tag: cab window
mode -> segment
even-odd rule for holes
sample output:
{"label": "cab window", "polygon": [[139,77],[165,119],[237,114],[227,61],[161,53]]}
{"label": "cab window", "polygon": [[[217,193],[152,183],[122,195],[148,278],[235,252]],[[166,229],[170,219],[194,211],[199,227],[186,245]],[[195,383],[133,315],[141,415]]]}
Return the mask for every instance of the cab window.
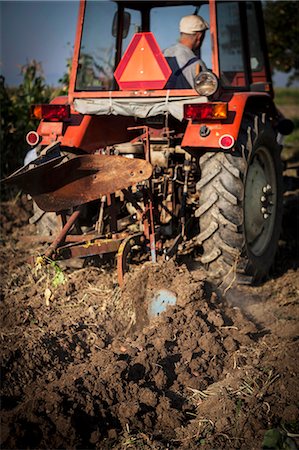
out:
{"label": "cab window", "polygon": [[[117,31],[113,33],[113,22],[117,12],[117,5],[115,2],[93,1],[87,1],[86,5],[80,51],[76,82],[76,90],[105,91],[115,89],[114,71],[115,67]],[[124,37],[122,43],[122,56],[135,33],[141,30],[141,12],[127,8],[123,11],[129,14],[130,19],[128,31]]]}
{"label": "cab window", "polygon": [[219,56],[220,72],[222,80],[225,85],[236,86],[241,87],[246,85],[245,76],[244,61],[242,47],[242,36],[240,20],[239,7],[238,2],[228,2],[217,3],[218,42],[219,50]]}
{"label": "cab window", "polygon": [[88,1],[86,5],[83,30],[80,49],[79,62],[77,73],[76,86],[76,90],[109,90],[113,88],[114,79],[113,76],[115,60],[116,37],[113,36],[111,31],[113,18],[117,10],[117,4],[110,2],[104,2]]}
{"label": "cab window", "polygon": [[[194,5],[184,5],[182,6],[171,6],[162,8],[158,7],[152,9],[150,19],[151,29],[162,51],[178,42],[179,36],[179,25],[180,19],[184,16],[196,13]],[[208,68],[212,68],[211,57],[211,39],[209,30],[207,30],[205,37],[198,56],[201,58]],[[209,23],[209,9],[208,4],[204,4],[197,10],[197,14],[201,16]]]}
{"label": "cab window", "polygon": [[122,41],[122,55],[123,55],[128,46],[132,39],[135,33],[137,33],[141,31],[141,15],[140,11],[138,11],[126,8],[124,11],[130,14],[130,25],[128,34]]}
{"label": "cab window", "polygon": [[252,81],[255,82],[261,81],[265,81],[266,77],[263,51],[261,47],[261,42],[257,18],[255,11],[255,3],[251,1],[247,3],[246,8],[247,12],[248,32],[250,64],[252,73]]}

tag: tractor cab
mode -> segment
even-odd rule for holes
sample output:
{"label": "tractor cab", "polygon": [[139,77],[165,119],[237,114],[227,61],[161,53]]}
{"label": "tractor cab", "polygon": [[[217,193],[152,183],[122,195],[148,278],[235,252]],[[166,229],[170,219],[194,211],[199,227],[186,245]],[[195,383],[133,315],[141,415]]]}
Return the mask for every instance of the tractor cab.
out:
{"label": "tractor cab", "polygon": [[[181,17],[189,15],[200,15],[209,25],[198,56],[203,60],[205,64],[219,79],[223,89],[254,90],[270,90],[271,79],[265,51],[266,47],[262,19],[261,3],[254,1],[239,2],[233,1],[198,1],[188,2],[172,1],[162,2],[154,1],[140,2],[136,1],[98,2],[88,0],[81,4],[70,91],[71,95],[87,97],[86,93],[95,92],[100,93],[121,91],[114,74],[135,34],[149,32],[153,33],[161,52],[177,42],[179,35],[179,24]],[[194,92],[195,86],[190,86],[190,92],[185,92],[184,95],[199,95],[202,91]],[[136,81],[136,87],[132,85],[129,89],[138,90],[141,84]],[[156,92],[155,95],[165,95],[165,92]],[[181,95],[172,91],[169,95]]]}

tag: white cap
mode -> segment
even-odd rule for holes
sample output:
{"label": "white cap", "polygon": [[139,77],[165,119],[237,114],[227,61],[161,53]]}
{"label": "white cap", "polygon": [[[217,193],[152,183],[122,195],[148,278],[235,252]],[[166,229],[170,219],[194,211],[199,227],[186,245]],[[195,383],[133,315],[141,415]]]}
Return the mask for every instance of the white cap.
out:
{"label": "white cap", "polygon": [[197,32],[204,31],[208,29],[209,28],[209,24],[200,16],[194,15],[183,16],[180,22],[180,32],[183,33],[190,34],[194,34]]}

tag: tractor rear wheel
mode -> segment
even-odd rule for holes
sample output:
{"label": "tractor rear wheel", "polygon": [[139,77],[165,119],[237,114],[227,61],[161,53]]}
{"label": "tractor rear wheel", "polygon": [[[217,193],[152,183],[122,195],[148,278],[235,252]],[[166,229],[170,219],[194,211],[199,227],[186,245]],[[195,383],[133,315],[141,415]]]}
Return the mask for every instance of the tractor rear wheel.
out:
{"label": "tractor rear wheel", "polygon": [[277,143],[275,134],[271,126],[258,115],[245,114],[236,148],[235,155],[222,152],[206,153],[200,158],[201,180],[197,183],[200,199],[200,204],[196,214],[199,219],[200,233],[197,240],[203,248],[202,262],[211,276],[221,288],[226,289],[236,281],[240,283],[252,283],[260,280],[267,275],[274,259],[277,248],[281,225],[282,215],[282,168],[280,158],[280,147]]}

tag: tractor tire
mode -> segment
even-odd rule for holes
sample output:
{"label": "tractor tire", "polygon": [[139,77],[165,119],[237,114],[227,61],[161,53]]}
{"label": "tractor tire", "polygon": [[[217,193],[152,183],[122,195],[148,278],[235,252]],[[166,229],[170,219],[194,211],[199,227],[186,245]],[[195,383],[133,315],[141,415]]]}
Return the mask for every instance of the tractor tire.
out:
{"label": "tractor tire", "polygon": [[277,144],[275,132],[265,118],[259,115],[245,114],[234,154],[226,153],[221,151],[204,154],[199,160],[201,178],[197,185],[200,201],[196,214],[199,219],[200,233],[197,238],[197,243],[202,246],[203,250],[201,261],[206,268],[209,275],[223,292],[230,288],[236,282],[240,284],[250,284],[260,281],[267,275],[275,257],[281,228],[283,191],[282,180],[282,166],[280,158],[281,147]]}
{"label": "tractor tire", "polygon": [[41,236],[54,236],[58,234],[62,227],[60,217],[54,212],[45,212],[39,208],[33,200],[33,211],[34,215],[29,219],[30,223],[35,224],[36,228],[36,233]]}

